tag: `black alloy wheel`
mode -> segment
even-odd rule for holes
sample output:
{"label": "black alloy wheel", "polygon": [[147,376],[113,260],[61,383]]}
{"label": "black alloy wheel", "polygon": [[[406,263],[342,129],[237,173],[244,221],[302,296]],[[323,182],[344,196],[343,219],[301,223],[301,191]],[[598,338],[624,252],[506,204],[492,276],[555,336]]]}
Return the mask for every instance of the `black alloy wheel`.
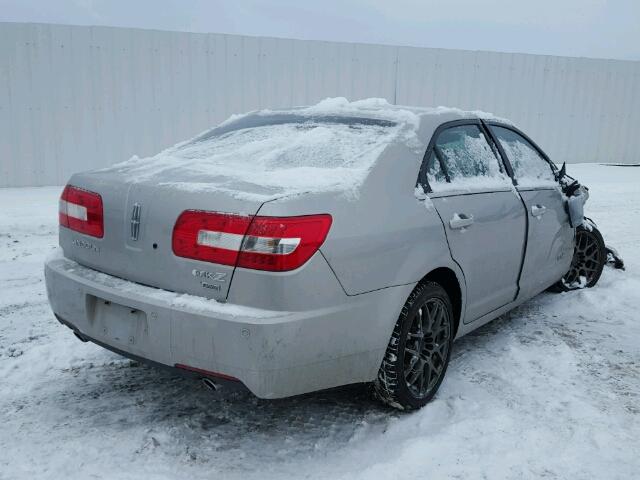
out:
{"label": "black alloy wheel", "polygon": [[435,297],[427,299],[417,310],[413,316],[409,330],[406,335],[404,353],[404,378],[409,389],[416,398],[422,398],[429,395],[433,390],[443,373],[449,353],[450,323],[447,313],[446,306],[440,298]]}
{"label": "black alloy wheel", "polygon": [[406,302],[395,326],[375,384],[376,395],[384,402],[399,409],[408,410],[422,407],[434,396],[443,380],[449,362],[454,333],[454,317],[451,302],[446,292],[438,283],[426,282],[417,286]]}
{"label": "black alloy wheel", "polygon": [[551,289],[555,291],[569,291],[584,288],[591,288],[597,283],[602,273],[607,257],[605,244],[601,234],[593,225],[581,226],[576,228],[575,248],[570,267],[568,272]]}

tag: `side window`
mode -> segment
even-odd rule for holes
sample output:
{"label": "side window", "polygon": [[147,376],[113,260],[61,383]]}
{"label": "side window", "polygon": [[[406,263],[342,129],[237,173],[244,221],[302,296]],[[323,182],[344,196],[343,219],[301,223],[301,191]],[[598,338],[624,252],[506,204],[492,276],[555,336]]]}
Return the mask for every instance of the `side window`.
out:
{"label": "side window", "polygon": [[436,192],[474,187],[489,187],[509,185],[510,181],[502,171],[499,163],[489,143],[480,129],[477,125],[463,125],[449,128],[439,133],[426,165],[427,178],[431,191]]}
{"label": "side window", "polygon": [[543,186],[552,184],[557,185],[554,174],[551,166],[526,139],[517,133],[509,129],[496,126],[491,126],[492,131],[498,140],[512,166],[516,180],[520,186]]}

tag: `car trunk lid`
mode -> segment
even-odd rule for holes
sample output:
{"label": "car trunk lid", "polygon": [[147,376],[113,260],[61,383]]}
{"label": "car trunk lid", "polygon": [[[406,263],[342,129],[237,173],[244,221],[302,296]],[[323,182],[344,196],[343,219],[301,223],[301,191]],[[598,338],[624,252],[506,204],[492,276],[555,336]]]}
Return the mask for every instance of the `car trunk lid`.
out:
{"label": "car trunk lid", "polygon": [[[139,283],[172,291],[202,296],[222,301],[226,299],[235,266],[218,264],[175,256],[172,247],[172,233],[177,219],[184,210],[201,210],[242,215],[255,215],[263,203],[258,197],[251,198],[251,191],[243,198],[237,198],[227,192],[209,188],[178,188],[164,184],[156,179],[137,182],[128,181],[125,176],[105,171],[74,175],[69,184],[100,194],[103,202],[104,238],[95,238],[61,227],[60,232],[60,242],[66,256],[84,265],[106,273]],[[176,176],[175,181],[180,182],[185,179]],[[206,179],[200,177],[200,182],[206,185]]]}

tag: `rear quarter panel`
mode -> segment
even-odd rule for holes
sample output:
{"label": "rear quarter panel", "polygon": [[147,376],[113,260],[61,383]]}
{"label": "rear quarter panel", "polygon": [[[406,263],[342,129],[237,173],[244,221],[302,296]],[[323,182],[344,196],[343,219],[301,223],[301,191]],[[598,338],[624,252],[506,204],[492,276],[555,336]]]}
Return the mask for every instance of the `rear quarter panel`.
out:
{"label": "rear quarter panel", "polygon": [[450,267],[457,275],[464,292],[464,285],[461,272],[451,258],[442,223],[429,199],[419,200],[415,194],[415,186],[423,152],[422,148],[412,148],[403,143],[396,143],[389,146],[372,169],[357,196],[333,193],[285,198],[264,204],[260,211],[260,215],[300,215],[316,213],[331,213],[334,222],[321,250],[348,295],[356,295],[388,287],[416,283],[432,270],[439,267]]}

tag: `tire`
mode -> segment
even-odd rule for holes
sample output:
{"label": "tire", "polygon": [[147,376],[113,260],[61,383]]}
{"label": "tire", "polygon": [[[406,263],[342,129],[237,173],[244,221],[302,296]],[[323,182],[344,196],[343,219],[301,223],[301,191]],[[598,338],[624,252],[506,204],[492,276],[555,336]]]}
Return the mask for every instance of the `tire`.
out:
{"label": "tire", "polygon": [[449,362],[454,332],[454,316],[451,302],[445,290],[436,282],[424,282],[417,286],[407,300],[396,323],[376,380],[374,386],[376,396],[383,402],[395,408],[403,410],[413,410],[423,407],[432,399],[442,382]]}
{"label": "tire", "polygon": [[570,270],[555,284],[549,290],[556,292],[565,292],[585,288],[590,288],[597,284],[600,278],[607,259],[607,253],[604,240],[598,229],[590,222],[587,227],[581,225],[576,228],[576,244]]}

